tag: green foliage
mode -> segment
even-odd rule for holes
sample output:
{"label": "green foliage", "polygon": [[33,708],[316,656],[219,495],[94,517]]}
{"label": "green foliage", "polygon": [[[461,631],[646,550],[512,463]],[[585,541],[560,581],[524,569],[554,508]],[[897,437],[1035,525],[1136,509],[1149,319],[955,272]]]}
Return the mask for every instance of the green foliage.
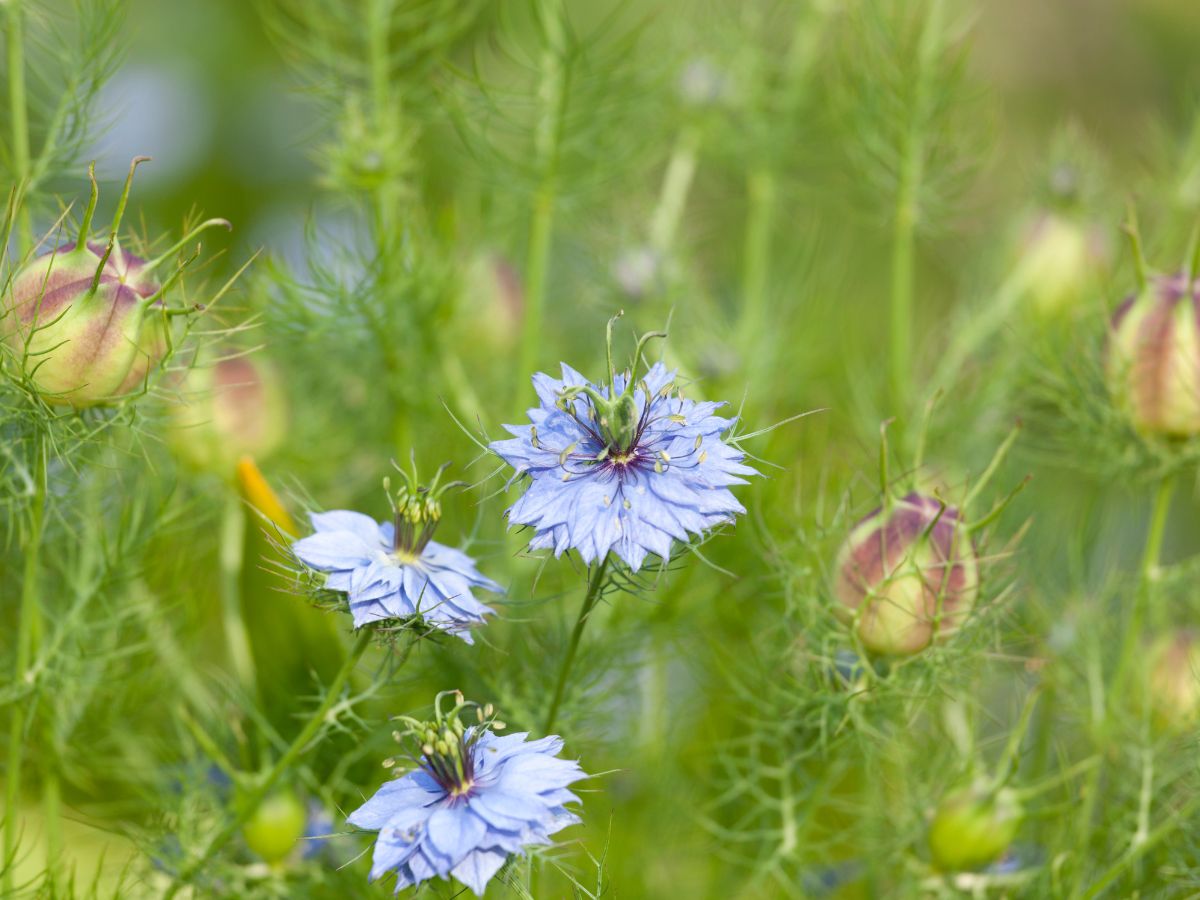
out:
{"label": "green foliage", "polygon": [[[1187,259],[1200,201],[1200,123],[1187,90],[1200,23],[1189,2],[1126,0],[1071,13],[1058,4],[834,0],[506,0],[212,0],[190,11],[150,0],[9,0],[1,5],[0,169],[9,188],[0,235],[0,335],[9,333],[13,277],[43,250],[76,238],[100,136],[158,141],[171,104],[186,104],[195,160],[136,186],[119,234],[123,248],[153,258],[211,212],[242,211],[170,287],[171,345],[134,391],[113,403],[79,411],[41,397],[18,347],[0,341],[0,765],[4,787],[0,895],[22,897],[388,897],[392,882],[368,883],[371,835],[346,826],[346,815],[410,760],[396,756],[394,716],[424,717],[436,692],[455,689],[494,706],[511,732],[553,728],[592,778],[580,785],[583,823],[502,868],[488,897],[1187,897],[1200,881],[1193,671],[1162,671],[1170,639],[1197,627],[1197,439],[1140,435],[1113,399],[1104,374],[1112,311],[1137,288],[1138,264],[1118,252],[1132,207],[1149,260]],[[507,533],[502,511],[517,495],[485,446],[535,402],[529,376],[565,363],[604,382],[603,324],[622,308],[635,333],[666,329],[660,352],[691,399],[732,400],[734,439],[764,475],[736,491],[748,515],[635,575],[525,551],[528,533]],[[466,549],[508,591],[473,646],[407,618],[352,636],[346,600],[290,554],[311,510],[356,509],[384,521],[391,513],[381,480],[410,455],[468,486],[443,497],[437,541]],[[909,657],[871,655],[835,595],[839,549],[864,516],[913,490],[962,508],[982,575],[974,610],[962,628]],[[244,355],[271,360],[291,411],[282,447],[233,471],[198,471],[175,452],[188,370]],[[1036,298],[1063,245],[1037,257],[1038,223],[1052,213],[1087,235],[1086,277],[1064,284],[1053,311]],[[160,91],[181,78],[194,92],[126,110],[108,80],[139,71]],[[971,848],[930,827],[939,809],[975,832]],[[991,828],[996,806],[1022,810],[1018,824]],[[433,881],[426,894],[458,897],[460,885]],[[303,810],[307,836],[287,850]]]}

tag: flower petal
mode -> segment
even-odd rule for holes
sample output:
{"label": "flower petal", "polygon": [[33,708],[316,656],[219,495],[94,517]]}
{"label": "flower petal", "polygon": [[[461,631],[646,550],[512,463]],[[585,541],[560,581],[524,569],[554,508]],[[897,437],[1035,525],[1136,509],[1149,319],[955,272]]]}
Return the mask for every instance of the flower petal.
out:
{"label": "flower petal", "polygon": [[487,826],[483,819],[472,813],[465,803],[456,806],[439,808],[429,819],[427,825],[428,837],[434,849],[453,862],[461,861],[468,853],[477,848],[487,831]]}

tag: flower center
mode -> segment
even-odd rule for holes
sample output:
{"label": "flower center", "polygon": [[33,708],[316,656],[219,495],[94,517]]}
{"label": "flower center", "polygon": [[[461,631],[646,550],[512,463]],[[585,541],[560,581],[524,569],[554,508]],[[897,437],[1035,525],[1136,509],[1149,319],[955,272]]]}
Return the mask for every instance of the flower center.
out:
{"label": "flower center", "polygon": [[426,723],[421,750],[423,755],[422,767],[452,798],[467,796],[473,787],[475,774],[473,748],[475,741],[464,729],[460,720],[456,716],[439,722]]}
{"label": "flower center", "polygon": [[411,492],[402,487],[396,498],[393,523],[394,527],[392,557],[397,563],[410,564],[417,561],[431,540],[441,516],[441,505],[430,492]]}

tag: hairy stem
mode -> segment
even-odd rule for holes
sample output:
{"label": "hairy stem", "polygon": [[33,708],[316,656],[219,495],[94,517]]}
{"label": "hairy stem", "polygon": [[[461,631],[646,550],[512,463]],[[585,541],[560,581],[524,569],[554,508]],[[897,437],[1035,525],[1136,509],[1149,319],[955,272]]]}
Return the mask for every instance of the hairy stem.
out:
{"label": "hairy stem", "polygon": [[[45,436],[39,433],[34,437],[34,482],[28,539],[24,549],[24,565],[16,647],[16,660],[13,678],[15,684],[22,684],[27,678],[40,625],[40,610],[38,592],[38,575],[47,501],[47,445]],[[27,703],[33,703],[33,698],[14,702],[10,726],[5,786],[4,855],[0,863],[0,892],[7,896],[12,890],[13,867],[19,838],[21,775],[24,742],[27,723]]]}
{"label": "hairy stem", "polygon": [[[22,0],[8,0],[7,7],[8,28],[6,34],[6,50],[8,61],[9,98],[11,121],[12,158],[15,178],[22,189],[27,188],[30,175],[31,158],[25,76],[23,15]],[[22,209],[20,218],[21,228],[21,246],[27,249],[33,245],[32,230],[27,209]]]}
{"label": "hairy stem", "polygon": [[539,10],[544,36],[538,96],[540,113],[536,129],[534,150],[541,176],[532,207],[526,262],[526,289],[519,371],[531,372],[536,365],[541,340],[550,247],[556,203],[559,154],[566,99],[566,74],[564,70],[564,48],[566,37],[561,0],[542,0]]}
{"label": "hairy stem", "polygon": [[549,734],[556,722],[560,706],[583,632],[590,615],[603,591],[610,557],[606,555],[604,559],[593,571],[584,600],[570,637],[565,655],[561,663],[554,692],[543,729],[543,734]]}
{"label": "hairy stem", "polygon": [[243,562],[243,545],[246,523],[245,511],[240,498],[236,492],[228,490],[221,519],[219,552],[222,618],[228,652],[233,669],[242,685],[249,687],[253,685],[255,676],[254,665],[247,632],[241,611],[240,585]]}
{"label": "hairy stem", "polygon": [[[1129,671],[1141,641],[1145,616],[1157,571],[1174,485],[1174,478],[1167,477],[1161,481],[1155,493],[1129,621],[1126,625],[1119,658],[1108,686],[1107,699],[1102,703],[1098,714],[1103,716],[1101,736],[1106,736],[1111,718],[1105,707],[1122,695],[1127,684]],[[1080,830],[1077,842],[1077,857],[1087,859],[1087,845],[1092,832],[1092,822],[1099,799],[1106,754],[1102,751],[1098,757],[1098,764],[1091,771],[1082,794],[1083,806],[1079,818]],[[1129,854],[1129,863],[1136,861],[1147,848],[1150,838],[1146,837],[1134,845]],[[1088,870],[1080,865],[1072,897],[1077,897],[1083,894],[1083,884]]]}
{"label": "hairy stem", "polygon": [[749,205],[745,230],[742,276],[742,292],[743,306],[739,332],[743,349],[747,351],[761,344],[768,319],[768,287],[770,252],[776,201],[776,185],[773,173],[768,168],[756,168],[747,177],[747,188]]}
{"label": "hairy stem", "polygon": [[909,122],[901,141],[899,175],[893,224],[891,270],[890,313],[890,376],[893,411],[897,416],[906,414],[912,375],[912,339],[915,255],[915,235],[921,186],[924,176],[926,132],[932,99],[933,65],[940,44],[944,1],[932,0],[923,28],[918,49],[918,65]]}
{"label": "hairy stem", "polygon": [[652,215],[650,229],[650,245],[659,254],[666,255],[672,248],[695,174],[701,138],[700,130],[694,125],[687,125],[680,131],[667,165],[658,201]]}
{"label": "hairy stem", "polygon": [[164,894],[164,900],[174,897],[236,834],[280,780],[305,751],[326,723],[327,715],[339,698],[350,676],[372,640],[373,632],[371,628],[362,628],[345,662],[329,686],[324,698],[295,739],[279,759],[240,802],[234,815],[193,860],[182,868],[176,880]]}

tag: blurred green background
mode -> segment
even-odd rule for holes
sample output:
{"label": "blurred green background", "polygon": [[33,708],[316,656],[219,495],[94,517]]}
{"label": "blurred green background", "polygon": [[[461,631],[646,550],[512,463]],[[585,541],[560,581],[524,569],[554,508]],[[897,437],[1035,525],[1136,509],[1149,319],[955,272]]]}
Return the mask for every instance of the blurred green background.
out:
{"label": "blurred green background", "polygon": [[[259,465],[298,516],[303,504],[387,514],[379,484],[391,461],[414,450],[426,471],[448,458],[478,486],[448,501],[440,541],[472,540],[483,571],[509,586],[509,604],[478,647],[422,646],[352,735],[338,735],[297,781],[301,793],[348,806],[385,776],[378,762],[391,751],[387,715],[420,711],[436,691],[459,686],[524,729],[537,720],[583,586],[572,565],[525,558],[502,526],[502,479],[450,415],[494,438],[533,401],[528,364],[553,372],[561,360],[599,377],[605,321],[620,308],[637,332],[672,324],[666,359],[697,379],[696,394],[731,401],[752,431],[805,411],[823,410],[755,440],[765,477],[739,493],[750,514],[639,597],[616,597],[589,634],[563,735],[590,773],[585,822],[554,855],[579,882],[618,897],[914,896],[956,889],[930,883],[921,845],[926,815],[956,768],[955,716],[968,718],[986,754],[1001,745],[1037,672],[1047,692],[1034,774],[1047,777],[1089,757],[1087,666],[1119,629],[1120,573],[1136,565],[1144,528],[1145,485],[1093,477],[1084,462],[1097,449],[1056,435],[1054,415],[1024,393],[1030,369],[1083,357],[1133,280],[1118,230],[1130,196],[1138,203],[1149,256],[1170,268],[1200,207],[1200,5],[1188,0],[945,2],[945,41],[935,64],[915,216],[912,386],[898,393],[890,374],[888,297],[893,288],[897,169],[927,3],[567,2],[570,41],[578,41],[552,174],[540,156],[538,109],[542,35],[526,3],[423,3],[393,36],[392,115],[373,118],[370,80],[321,61],[360,58],[368,7],[281,2],[131,0],[120,34],[126,60],[99,96],[100,133],[86,150],[111,198],[133,155],[154,157],[138,174],[131,208],[139,231],[174,234],[195,209],[233,221],[234,233],[205,240],[220,256],[205,269],[217,283],[263,249],[217,321],[255,323],[237,342],[274,360],[291,409],[288,439]],[[989,490],[999,497],[1032,471],[1033,485],[1000,520],[991,595],[1001,610],[971,644],[931,656],[861,719],[826,674],[840,638],[827,604],[827,570],[850,524],[876,505],[880,421],[894,417],[893,475],[906,475],[932,388],[946,389],[932,418],[919,483],[964,488],[1019,418],[1027,431]],[[168,524],[146,537],[135,583],[166,609],[193,676],[223,691],[230,677],[219,619],[221,521],[234,495],[226,476],[188,473],[155,436],[144,444],[153,468],[114,463],[122,491],[138,493]],[[220,792],[201,778],[157,808],[147,794],[168,766],[195,767],[204,756],[175,710],[196,705],[183,680],[139,712],[131,689],[113,708],[133,721],[100,719],[58,752],[86,756],[86,734],[104,733],[102,759],[140,760],[159,774],[141,779],[84,765],[66,788],[69,846],[85,873],[106,832],[134,831],[142,847],[174,829],[181,845]],[[1093,247],[1070,327],[1031,324],[1014,311],[940,381],[943,363],[1030,249],[1035,222],[1062,201],[1062,171],[1072,178],[1070,215]],[[1140,764],[1122,757],[1110,818],[1076,839],[1070,787],[1051,795],[1021,839],[1020,863],[1037,872],[1012,895],[1068,896],[1051,863],[1061,851],[1086,873],[1122,853]],[[369,896],[363,863],[336,871],[369,843],[366,834],[336,843],[338,857],[262,874],[242,847],[230,852],[229,895]],[[1121,886],[1182,897],[1200,881],[1200,867],[1188,838]],[[551,203],[541,338],[522,348],[541,201]],[[1176,504],[1164,556],[1186,556],[1199,532],[1194,502]],[[228,722],[253,723],[242,702],[208,698],[202,725],[225,747]],[[529,876],[533,897],[571,896],[568,878],[552,865]],[[165,661],[143,647],[125,676],[161,679]],[[405,55],[445,24],[453,35],[431,59]],[[82,167],[43,186],[67,199],[82,196]],[[140,856],[115,837],[108,872]],[[1175,612],[1186,625],[1197,602],[1183,584]],[[146,433],[161,435],[163,407],[147,406]],[[299,42],[283,22],[324,23]],[[1021,553],[1010,558],[1008,540],[1032,520]],[[1188,768],[1177,746],[1162,770]]]}

